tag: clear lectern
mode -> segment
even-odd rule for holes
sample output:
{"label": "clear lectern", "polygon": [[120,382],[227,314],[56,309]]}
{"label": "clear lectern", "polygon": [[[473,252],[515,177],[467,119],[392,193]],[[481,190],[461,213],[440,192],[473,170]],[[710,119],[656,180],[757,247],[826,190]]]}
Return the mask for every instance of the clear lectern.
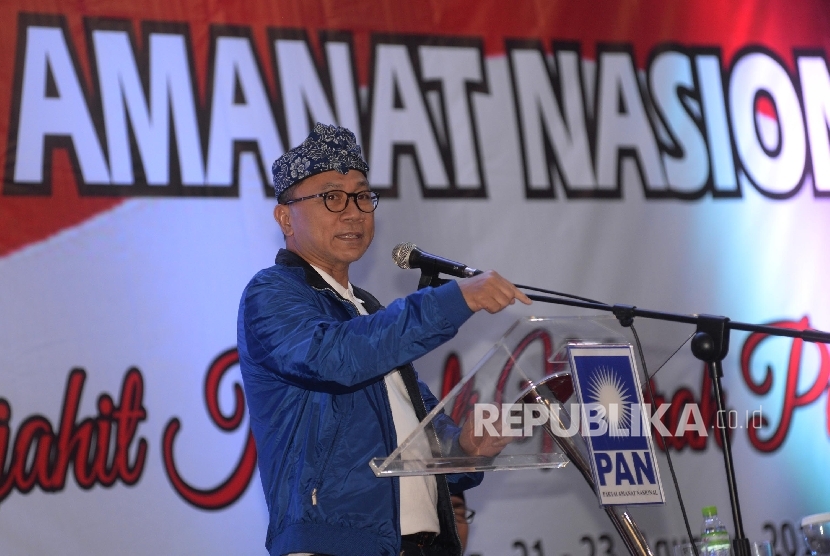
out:
{"label": "clear lectern", "polygon": [[[376,476],[399,476],[474,471],[512,470],[534,468],[560,468],[570,463],[577,467],[591,487],[595,486],[586,446],[577,418],[569,348],[575,345],[636,345],[637,365],[640,373],[657,371],[694,333],[694,327],[677,325],[649,327],[646,345],[638,345],[630,328],[621,326],[614,316],[583,317],[524,318],[517,321],[477,364],[429,414],[415,431],[388,457],[375,459],[370,464]],[[461,427],[477,426],[476,434],[509,435],[512,441],[495,457],[469,457],[458,445],[456,430],[451,424]],[[645,555],[653,554],[642,534],[623,506],[608,505],[603,507],[632,554]],[[640,384],[646,384],[646,375],[640,374]]]}

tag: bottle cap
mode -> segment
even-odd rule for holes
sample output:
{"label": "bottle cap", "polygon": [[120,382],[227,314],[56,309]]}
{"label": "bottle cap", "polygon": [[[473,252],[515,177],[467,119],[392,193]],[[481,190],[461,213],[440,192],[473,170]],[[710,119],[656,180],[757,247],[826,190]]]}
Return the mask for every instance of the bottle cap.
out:
{"label": "bottle cap", "polygon": [[830,512],[824,513],[816,514],[804,517],[801,522],[802,527],[809,525],[813,525],[820,524],[824,522],[830,522]]}
{"label": "bottle cap", "polygon": [[707,506],[702,509],[702,513],[704,517],[711,517],[717,515],[717,507],[715,506]]}

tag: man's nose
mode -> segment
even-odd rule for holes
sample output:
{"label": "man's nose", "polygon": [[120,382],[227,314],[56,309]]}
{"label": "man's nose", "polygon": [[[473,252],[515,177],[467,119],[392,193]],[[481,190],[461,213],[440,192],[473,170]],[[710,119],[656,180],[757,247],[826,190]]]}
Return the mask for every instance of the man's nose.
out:
{"label": "man's nose", "polygon": [[351,219],[360,219],[364,218],[366,214],[358,209],[357,204],[357,200],[350,196],[347,200],[346,208],[341,212],[341,217]]}

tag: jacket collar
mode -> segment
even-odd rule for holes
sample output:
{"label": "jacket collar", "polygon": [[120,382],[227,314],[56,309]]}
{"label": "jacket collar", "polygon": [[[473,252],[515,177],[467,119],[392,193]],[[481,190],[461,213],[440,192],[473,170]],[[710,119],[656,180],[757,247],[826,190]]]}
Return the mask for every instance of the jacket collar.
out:
{"label": "jacket collar", "polygon": [[[308,262],[295,253],[286,249],[280,249],[277,254],[275,260],[275,264],[291,267],[301,268],[304,272],[306,283],[317,290],[324,289],[334,292],[339,298],[340,297]],[[368,292],[352,284],[355,296],[364,302],[364,307],[370,315],[382,308],[382,306],[377,299]]]}

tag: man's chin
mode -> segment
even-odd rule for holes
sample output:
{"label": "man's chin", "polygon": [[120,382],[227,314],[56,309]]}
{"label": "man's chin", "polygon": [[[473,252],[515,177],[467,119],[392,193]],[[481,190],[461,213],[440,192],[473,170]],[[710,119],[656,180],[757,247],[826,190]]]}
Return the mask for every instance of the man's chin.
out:
{"label": "man's chin", "polygon": [[366,252],[372,240],[367,240],[364,236],[359,238],[349,239],[336,238],[335,247],[339,250],[351,252],[357,252],[361,255]]}
{"label": "man's chin", "polygon": [[341,260],[350,264],[355,262],[362,258],[368,249],[368,245],[356,245],[352,246],[349,246],[340,250],[339,253]]}

